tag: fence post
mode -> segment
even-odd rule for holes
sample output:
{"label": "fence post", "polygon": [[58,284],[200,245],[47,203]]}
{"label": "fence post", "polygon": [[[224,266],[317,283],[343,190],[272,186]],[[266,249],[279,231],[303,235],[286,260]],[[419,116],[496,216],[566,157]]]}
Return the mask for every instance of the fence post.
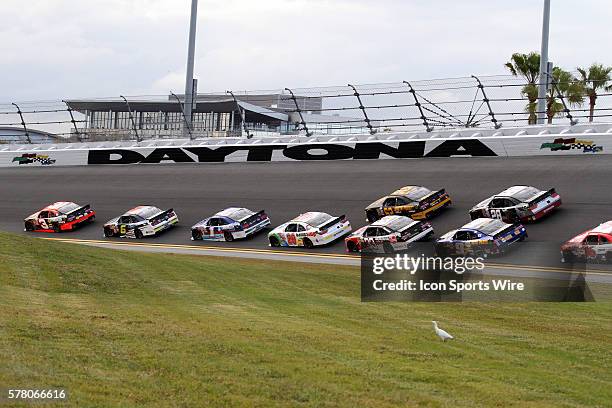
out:
{"label": "fence post", "polygon": [[411,84],[407,81],[402,82],[408,86],[410,90],[409,91],[412,95],[415,101],[415,105],[418,109],[420,113],[421,117],[419,117],[423,120],[423,124],[426,128],[426,131],[429,132],[433,131],[433,127],[430,127],[426,117],[422,108],[421,104],[418,99],[416,93]]}
{"label": "fence post", "polygon": [[252,137],[248,129],[248,127],[246,123],[246,115],[244,110],[240,105],[237,99],[234,94],[231,90],[229,90],[225,92],[229,94],[232,96],[232,97],[240,114],[241,119],[243,127],[248,139]]}
{"label": "fence post", "polygon": [[76,124],[76,122],[73,115],[73,112],[70,106],[66,101],[67,100],[62,100],[62,101],[66,106],[71,118],[71,122],[73,125],[77,138],[79,141],[80,142],[82,141],[81,134]]}
{"label": "fence post", "polygon": [[357,99],[359,103],[359,109],[361,109],[364,115],[366,124],[369,129],[371,135],[375,134],[376,132],[373,128],[371,124],[371,122],[364,107],[359,93],[356,89],[356,87],[350,84],[346,85],[352,88]]}
{"label": "fence post", "polygon": [[134,119],[132,113],[128,100],[122,95],[119,96],[125,101],[125,102],[128,109],[129,117],[133,127],[133,129],[135,133],[137,142],[141,142]]}
{"label": "fence post", "polygon": [[176,98],[177,101],[179,105],[179,110],[180,110],[183,117],[184,123],[188,131],[190,139],[191,140],[193,139],[192,134],[191,122],[190,124],[185,116],[185,114],[183,105],[180,100],[180,99],[175,93],[171,91],[171,95]]}
{"label": "fence post", "polygon": [[497,122],[499,121],[495,118],[495,115],[490,104],[490,101],[487,96],[485,90],[484,86],[478,77],[474,75],[472,75],[472,79],[473,78],[477,81],[479,90],[480,90],[483,96],[483,102],[485,102],[487,106],[489,111],[489,115],[491,116],[491,121],[494,125],[494,128],[497,129],[501,128],[502,124],[502,123]]}
{"label": "fence post", "polygon": [[29,144],[32,144],[32,142],[28,131],[26,126],[22,112],[20,108],[16,103],[12,103],[17,109],[17,113],[19,114],[21,121],[22,127],[23,127],[26,138]]}
{"label": "fence post", "polygon": [[300,117],[301,122],[300,123],[303,127],[306,132],[306,136],[308,137],[312,136],[312,134],[309,130],[303,116],[302,111],[292,90],[288,88],[284,89],[289,92],[294,103],[296,108],[296,111]]}
{"label": "fence post", "polygon": [[[563,96],[554,77],[549,73],[547,72],[546,74],[550,80],[552,85],[556,91],[557,92],[557,96],[561,101],[564,108],[564,110],[563,110],[566,114],[566,119],[567,117],[570,121],[570,125],[572,126],[577,125],[578,121],[574,119],[568,106],[567,105]],[[548,113],[547,111],[546,114]]]}

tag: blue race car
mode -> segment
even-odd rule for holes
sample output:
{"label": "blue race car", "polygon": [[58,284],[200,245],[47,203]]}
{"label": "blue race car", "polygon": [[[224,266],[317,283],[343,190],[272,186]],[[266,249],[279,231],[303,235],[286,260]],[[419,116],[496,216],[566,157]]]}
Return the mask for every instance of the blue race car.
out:
{"label": "blue race car", "polygon": [[478,218],[458,229],[449,232],[437,239],[435,245],[437,256],[480,256],[485,257],[492,255],[503,254],[513,243],[524,240],[527,236],[527,232],[524,226],[520,224],[508,224],[498,219],[482,218]]}
{"label": "blue race car", "polygon": [[256,213],[246,208],[228,208],[216,214],[199,222],[191,227],[191,240],[198,240],[225,241],[233,241],[236,239],[246,238],[262,230],[270,225],[270,220],[264,210],[260,211]]}

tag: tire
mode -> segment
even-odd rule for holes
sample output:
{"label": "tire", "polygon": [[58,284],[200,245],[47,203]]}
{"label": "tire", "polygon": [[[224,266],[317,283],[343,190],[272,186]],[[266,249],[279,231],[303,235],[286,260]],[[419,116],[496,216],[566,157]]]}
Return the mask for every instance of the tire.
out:
{"label": "tire", "polygon": [[369,211],[371,212],[366,212],[366,217],[369,222],[372,223],[378,220],[379,219],[378,214],[374,211]]}
{"label": "tire", "polygon": [[134,235],[136,239],[141,239],[143,238],[143,234],[141,230],[137,228],[134,231]]}
{"label": "tire", "polygon": [[303,241],[303,244],[305,248],[310,249],[314,247],[314,246],[311,240],[307,238],[306,237]]}
{"label": "tire", "polygon": [[230,242],[234,241],[234,238],[232,233],[228,231],[225,231],[224,234],[224,238],[226,242]]}
{"label": "tire", "polygon": [[273,236],[269,238],[270,245],[273,247],[280,247],[280,244],[279,239]]}
{"label": "tire", "polygon": [[391,254],[395,252],[395,251],[392,245],[388,242],[384,242],[383,245],[383,250],[385,254]]}
{"label": "tire", "polygon": [[57,224],[54,224],[52,228],[55,233],[59,233],[62,232],[61,227],[59,223],[55,223]]}
{"label": "tire", "polygon": [[562,256],[565,263],[571,263],[575,262],[575,257],[573,253],[569,251],[564,251]]}
{"label": "tire", "polygon": [[350,252],[359,252],[358,249],[357,245],[354,242],[350,241],[348,242],[347,243],[347,250]]}
{"label": "tire", "polygon": [[108,227],[104,227],[103,229],[104,233],[104,237],[105,237],[109,238],[114,236],[114,235],[113,231],[109,228]]}
{"label": "tire", "polygon": [[88,219],[88,223],[92,223],[94,222],[96,217],[94,216],[96,215],[93,216]]}
{"label": "tire", "polygon": [[192,235],[192,240],[198,240],[202,239],[202,235],[200,231],[196,229],[193,229],[191,233]]}
{"label": "tire", "polygon": [[34,225],[32,222],[26,222],[25,225],[25,231],[33,231],[35,230],[35,226]]}

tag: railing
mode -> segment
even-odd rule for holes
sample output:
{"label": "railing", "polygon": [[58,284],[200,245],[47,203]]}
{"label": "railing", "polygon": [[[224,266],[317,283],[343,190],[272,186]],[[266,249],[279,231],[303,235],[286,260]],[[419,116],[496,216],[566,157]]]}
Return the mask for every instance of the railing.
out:
{"label": "railing", "polygon": [[[229,92],[239,101],[245,95],[249,96],[249,104],[258,105],[257,94],[279,94],[278,102],[284,107],[283,111],[292,119],[279,125],[252,123],[241,124],[242,113],[237,102],[231,125],[195,123],[186,131],[180,98],[170,98],[166,95],[112,98],[100,98],[95,101],[125,101],[126,109],[120,121],[109,120],[106,128],[95,128],[82,113],[74,110],[64,101],[42,101],[0,104],[0,142],[4,126],[20,130],[23,143],[37,143],[45,131],[58,136],[60,141],[83,141],[126,140],[229,137],[300,135],[304,136],[366,134],[403,131],[431,131],[456,128],[498,128],[532,124],[539,113],[535,109],[537,98],[529,99],[524,89],[527,84],[523,78],[505,75],[400,82],[380,84],[368,84],[311,88],[286,88],[282,90]],[[546,99],[548,123],[572,125],[591,121],[602,123],[612,121],[612,94],[602,91],[594,101],[584,93],[577,96],[564,93],[565,86],[551,82]],[[142,122],[142,115],[132,109],[140,101],[175,101],[178,106],[172,117],[158,122],[149,118]],[[322,108],[307,111],[303,109],[308,98],[323,98]],[[279,111],[278,106],[262,106],[273,111]],[[111,127],[113,123],[120,123],[119,129]],[[209,95],[224,96],[227,92]],[[301,103],[296,103],[296,98],[300,98]]]}

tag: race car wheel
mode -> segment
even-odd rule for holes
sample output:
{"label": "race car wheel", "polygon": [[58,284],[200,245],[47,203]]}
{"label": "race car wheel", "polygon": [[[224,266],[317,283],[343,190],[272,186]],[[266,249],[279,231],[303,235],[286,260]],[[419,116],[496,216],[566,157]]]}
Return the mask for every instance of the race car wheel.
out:
{"label": "race car wheel", "polygon": [[358,252],[358,248],[356,243],[349,241],[347,244],[347,250],[350,252]]}
{"label": "race car wheel", "polygon": [[385,242],[383,245],[383,249],[384,253],[389,254],[390,254],[394,253],[394,249],[392,245],[389,242]]}
{"label": "race car wheel", "polygon": [[32,222],[26,222],[25,225],[25,231],[33,231],[35,230],[35,226],[34,225]]}
{"label": "race car wheel", "polygon": [[60,233],[61,231],[61,229],[60,224],[54,224],[52,228],[55,233]]}
{"label": "race car wheel", "polygon": [[314,247],[312,246],[314,246],[311,240],[307,238],[306,237],[303,241],[303,243],[304,247],[309,249]]}
{"label": "race car wheel", "polygon": [[225,241],[230,242],[234,241],[234,238],[232,233],[228,231],[225,231],[224,233],[224,237]]}
{"label": "race car wheel", "polygon": [[103,230],[104,232],[104,237],[112,237],[114,235],[112,230],[110,228],[106,227],[105,226]]}
{"label": "race car wheel", "polygon": [[275,237],[270,237],[269,240],[271,246],[274,247],[279,247],[280,245],[280,244],[279,240]]}
{"label": "race car wheel", "polygon": [[564,251],[562,255],[563,261],[565,263],[571,263],[575,261],[575,257],[573,253],[569,251]]}
{"label": "race car wheel", "polygon": [[87,222],[92,223],[95,221],[95,215],[91,217],[87,220],[89,221]]}
{"label": "race car wheel", "polygon": [[141,230],[137,229],[135,229],[134,232],[135,238],[140,239],[144,238],[143,237],[143,234]]}

